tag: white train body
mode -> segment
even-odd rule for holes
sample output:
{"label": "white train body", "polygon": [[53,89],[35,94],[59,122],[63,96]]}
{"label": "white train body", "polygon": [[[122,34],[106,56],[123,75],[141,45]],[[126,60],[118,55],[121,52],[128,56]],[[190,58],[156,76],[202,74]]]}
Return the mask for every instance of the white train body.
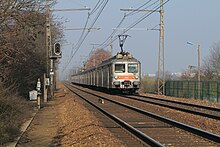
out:
{"label": "white train body", "polygon": [[133,58],[131,54],[127,53],[122,53],[124,54],[118,54],[115,56],[109,59],[104,61],[99,65],[98,66],[84,71],[76,74],[71,77],[72,82],[76,84],[92,86],[105,89],[114,90],[126,91],[132,93],[133,93],[138,89],[140,88],[140,84],[141,72],[140,74],[141,69],[141,65],[139,61],[137,59]]}

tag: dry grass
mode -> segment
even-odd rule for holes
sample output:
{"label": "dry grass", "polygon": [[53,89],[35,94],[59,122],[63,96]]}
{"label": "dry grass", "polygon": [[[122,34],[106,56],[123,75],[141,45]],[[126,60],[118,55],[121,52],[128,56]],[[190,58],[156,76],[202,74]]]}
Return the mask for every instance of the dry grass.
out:
{"label": "dry grass", "polygon": [[7,95],[0,92],[0,145],[1,145],[10,141],[13,141],[14,138],[19,135],[20,131],[20,127],[24,122],[30,115],[31,106],[22,98],[15,95]]}

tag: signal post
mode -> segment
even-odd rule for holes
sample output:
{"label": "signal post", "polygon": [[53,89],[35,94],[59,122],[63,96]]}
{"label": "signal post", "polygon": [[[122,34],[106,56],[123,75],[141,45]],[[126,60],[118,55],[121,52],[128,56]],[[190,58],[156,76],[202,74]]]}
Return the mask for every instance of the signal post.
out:
{"label": "signal post", "polygon": [[[49,77],[50,81],[49,83],[50,95],[52,99],[54,95],[55,79],[55,60],[58,60],[56,59],[61,58],[61,51],[60,44],[56,42],[52,48],[51,30],[51,14],[49,13],[56,11],[77,11],[86,10],[90,10],[90,8],[74,9],[64,9],[54,10],[50,10],[49,2],[51,2],[51,0],[46,0],[46,6],[47,10],[46,11],[46,50],[47,72],[47,77]],[[48,89],[44,90],[47,91],[47,90]]]}
{"label": "signal post", "polygon": [[50,80],[51,84],[50,82],[51,93],[52,99],[54,95],[54,90],[56,87],[56,80],[55,82],[56,78],[56,76],[55,72],[56,74],[55,67],[55,62],[59,57],[60,59],[62,55],[60,54],[62,54],[61,51],[61,47],[60,43],[56,42],[57,43],[54,43],[50,58],[51,59],[51,63],[50,76],[51,82]]}

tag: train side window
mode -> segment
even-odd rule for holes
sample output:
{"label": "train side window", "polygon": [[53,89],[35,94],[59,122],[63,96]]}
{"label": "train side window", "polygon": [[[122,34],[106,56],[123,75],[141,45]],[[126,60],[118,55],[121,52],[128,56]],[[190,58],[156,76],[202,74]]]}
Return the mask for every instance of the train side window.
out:
{"label": "train side window", "polygon": [[134,63],[130,64],[128,64],[128,73],[137,73],[138,71],[138,64]]}
{"label": "train side window", "polygon": [[124,73],[125,71],[125,64],[115,64],[115,73]]}

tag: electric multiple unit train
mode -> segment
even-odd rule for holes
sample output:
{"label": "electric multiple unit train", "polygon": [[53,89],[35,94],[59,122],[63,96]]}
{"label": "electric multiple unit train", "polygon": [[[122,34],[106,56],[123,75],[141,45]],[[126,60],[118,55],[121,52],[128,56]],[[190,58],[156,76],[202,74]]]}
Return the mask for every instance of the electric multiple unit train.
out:
{"label": "electric multiple unit train", "polygon": [[110,91],[119,91],[127,93],[134,93],[140,88],[141,68],[141,63],[130,54],[131,53],[125,52],[121,52],[111,58],[104,61],[102,63],[97,66],[87,70],[85,70],[74,75],[72,75],[71,79],[73,83],[88,86],[90,86]]}

